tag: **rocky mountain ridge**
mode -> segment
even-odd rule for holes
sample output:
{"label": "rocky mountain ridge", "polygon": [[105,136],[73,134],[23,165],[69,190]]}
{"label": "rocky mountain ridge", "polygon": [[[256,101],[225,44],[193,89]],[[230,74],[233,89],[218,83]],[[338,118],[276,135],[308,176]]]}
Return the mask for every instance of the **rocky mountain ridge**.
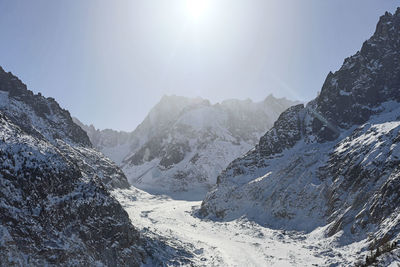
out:
{"label": "rocky mountain ridge", "polygon": [[18,78],[0,68],[0,226],[0,266],[50,266],[54,265],[89,266],[140,266],[150,256],[146,249],[146,242],[132,225],[127,214],[118,202],[107,191],[114,188],[127,188],[129,185],[124,174],[113,162],[94,150],[85,132],[73,122],[68,111],[61,109],[54,99],[33,94]]}
{"label": "rocky mountain ridge", "polygon": [[283,98],[279,99],[271,95],[263,101],[255,103],[250,100],[226,100],[220,103],[212,104],[207,100],[200,98],[189,98],[177,96],[164,96],[143,121],[131,134],[107,130],[99,131],[92,127],[80,124],[82,128],[86,130],[91,140],[99,140],[98,142],[94,141],[96,147],[111,158],[120,163],[131,184],[137,187],[153,193],[165,193],[171,195],[187,192],[204,194],[215,181],[214,177],[235,158],[248,151],[265,131],[271,127],[273,122],[284,109],[296,103]]}
{"label": "rocky mountain ridge", "polygon": [[399,207],[400,177],[399,166],[400,148],[398,144],[400,125],[400,8],[393,14],[387,13],[380,18],[374,35],[364,43],[360,51],[345,60],[342,67],[336,73],[329,73],[318,97],[306,105],[297,105],[283,112],[272,128],[260,140],[257,146],[245,155],[233,161],[218,177],[217,185],[204,199],[200,212],[201,216],[221,220],[228,220],[244,216],[273,228],[305,231],[309,232],[321,227],[326,227],[326,235],[335,237],[341,245],[367,240],[365,244],[371,244],[374,238],[374,246],[400,238],[400,212]]}

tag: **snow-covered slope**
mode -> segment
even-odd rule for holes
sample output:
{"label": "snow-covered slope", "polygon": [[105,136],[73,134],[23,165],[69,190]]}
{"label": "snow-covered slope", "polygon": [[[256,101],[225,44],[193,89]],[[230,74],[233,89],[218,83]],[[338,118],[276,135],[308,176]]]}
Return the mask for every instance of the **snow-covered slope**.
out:
{"label": "snow-covered slope", "polygon": [[253,147],[263,133],[272,126],[274,122],[281,112],[296,103],[285,99],[278,99],[270,95],[263,102],[255,103],[250,100],[229,100],[213,105],[207,100],[199,98],[192,99],[178,96],[164,96],[161,100],[150,112],[143,122],[130,134],[108,130],[101,131],[81,124],[83,129],[86,130],[95,147],[121,165],[131,184],[137,187],[153,193],[161,193],[188,198],[203,197],[212,184],[216,183],[215,177],[234,159],[243,154]]}
{"label": "snow-covered slope", "polygon": [[94,148],[101,152],[108,157],[112,159],[115,163],[120,164],[124,158],[130,151],[131,138],[131,134],[127,132],[121,131],[117,131],[110,129],[101,130],[97,129],[92,125],[88,126],[84,124],[76,118],[74,116],[73,119],[74,123],[80,126],[87,134]]}
{"label": "snow-covered slope", "polygon": [[92,148],[86,133],[73,123],[68,112],[60,108],[55,100],[34,94],[16,77],[0,68],[0,266],[37,266],[58,265],[79,266],[120,265],[139,266],[147,258],[146,243],[132,225],[127,214],[116,200],[109,195],[108,188],[127,188],[129,185],[123,173],[114,163]]}
{"label": "snow-covered slope", "polygon": [[326,235],[337,237],[338,243],[342,245],[361,240],[367,240],[363,247],[375,238],[374,247],[378,246],[390,240],[400,239],[400,83],[400,9],[394,14],[387,13],[381,17],[374,34],[354,56],[347,58],[339,71],[328,75],[319,96],[305,106],[299,105],[290,108],[282,113],[272,129],[263,136],[256,147],[245,155],[233,161],[218,177],[217,185],[204,199],[200,212],[205,217],[228,220],[244,216],[274,228],[311,231],[320,226],[326,226]]}
{"label": "snow-covered slope", "polygon": [[[28,134],[51,143],[66,152],[66,156],[70,156],[75,158],[80,166],[85,169],[86,173],[98,175],[109,189],[117,187],[124,188],[128,187],[129,185],[125,176],[116,164],[91,147],[92,145],[86,133],[77,125],[73,121],[68,111],[61,108],[53,98],[45,98],[41,94],[35,95],[16,77],[10,73],[7,73],[0,67],[0,111],[13,123],[19,126],[22,130]],[[96,162],[98,164],[90,164]]]}

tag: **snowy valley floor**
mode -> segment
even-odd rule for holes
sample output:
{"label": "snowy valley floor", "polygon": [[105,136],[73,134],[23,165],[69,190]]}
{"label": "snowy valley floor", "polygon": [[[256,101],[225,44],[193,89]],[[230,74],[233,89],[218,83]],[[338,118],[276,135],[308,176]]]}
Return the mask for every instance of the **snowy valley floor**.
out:
{"label": "snowy valley floor", "polygon": [[226,222],[217,222],[200,219],[192,214],[200,207],[201,201],[194,201],[174,200],[165,196],[155,196],[133,188],[129,190],[117,190],[113,192],[114,197],[119,200],[128,213],[134,225],[146,236],[153,240],[154,253],[168,266],[190,265],[195,266],[330,266],[347,266],[355,262],[354,253],[361,244],[354,244],[344,247],[335,247],[333,238],[328,239],[323,237],[323,229],[318,229],[309,234],[269,229],[243,219]]}

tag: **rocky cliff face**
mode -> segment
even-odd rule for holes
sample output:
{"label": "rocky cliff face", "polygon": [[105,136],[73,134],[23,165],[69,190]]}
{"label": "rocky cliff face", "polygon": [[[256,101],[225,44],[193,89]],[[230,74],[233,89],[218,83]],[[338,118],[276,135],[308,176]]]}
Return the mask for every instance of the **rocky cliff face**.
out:
{"label": "rocky cliff face", "polygon": [[92,148],[89,139],[84,131],[73,123],[68,111],[61,109],[55,100],[34,94],[12,74],[0,69],[0,226],[0,266],[31,266],[64,265],[93,266],[97,265],[118,266],[139,266],[149,256],[145,250],[146,243],[131,224],[128,216],[119,203],[107,193],[109,188],[125,188],[129,186],[123,173],[114,163]]}
{"label": "rocky cliff face", "polygon": [[[207,100],[199,98],[192,99],[178,96],[164,96],[135,131],[127,136],[123,133],[107,130],[102,131],[94,130],[86,126],[82,126],[88,133],[91,138],[95,140],[100,136],[99,144],[109,144],[108,146],[99,145],[98,149],[120,163],[131,184],[139,188],[155,193],[164,193],[172,195],[176,193],[189,192],[192,196],[198,193],[203,196],[212,184],[215,184],[215,176],[235,158],[248,151],[265,131],[271,127],[274,121],[282,111],[295,103],[285,99],[278,99],[270,95],[263,102],[255,103],[250,100],[229,100],[213,105]],[[114,152],[120,151],[118,155]]]}
{"label": "rocky cliff face", "polygon": [[39,94],[35,95],[16,77],[0,68],[0,110],[11,122],[19,127],[26,133],[42,140],[45,140],[65,152],[65,156],[73,158],[79,164],[86,175],[96,174],[100,177],[108,188],[124,188],[129,187],[126,177],[118,167],[114,163],[92,148],[92,145],[86,133],[77,125],[73,121],[68,111],[61,108],[53,98],[46,98]]}
{"label": "rocky cliff face", "polygon": [[399,140],[400,122],[400,9],[394,14],[387,13],[381,17],[373,36],[363,44],[362,49],[353,56],[345,60],[343,65],[337,72],[328,74],[319,96],[305,106],[301,105],[295,106],[285,111],[266,134],[260,140],[258,145],[244,156],[235,160],[219,175],[217,185],[204,199],[200,213],[204,216],[219,219],[227,219],[245,216],[272,227],[307,231],[311,231],[320,226],[325,226],[327,235],[337,237],[342,245],[373,236],[381,243],[399,238],[400,228],[399,202],[400,182],[399,162],[400,152]]}

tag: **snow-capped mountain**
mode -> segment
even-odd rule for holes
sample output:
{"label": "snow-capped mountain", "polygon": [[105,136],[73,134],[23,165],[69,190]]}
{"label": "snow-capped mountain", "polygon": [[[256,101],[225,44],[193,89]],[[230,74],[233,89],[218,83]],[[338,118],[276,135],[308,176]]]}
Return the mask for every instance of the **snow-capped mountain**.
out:
{"label": "snow-capped mountain", "polygon": [[61,109],[54,99],[33,94],[18,78],[0,68],[0,266],[36,266],[59,265],[84,266],[106,265],[111,266],[122,265],[139,266],[148,255],[145,250],[146,244],[132,224],[127,214],[118,202],[109,194],[108,189],[117,188],[127,188],[129,185],[123,173],[114,163],[92,148],[86,133],[78,126],[74,124],[68,111]]}
{"label": "snow-capped mountain", "polygon": [[202,204],[199,214],[210,218],[228,220],[244,216],[273,228],[305,231],[310,232],[320,227],[325,227],[327,236],[334,236],[341,245],[364,240],[360,249],[369,244],[375,248],[388,241],[400,239],[400,36],[400,7],[395,14],[387,13],[379,19],[374,35],[363,44],[360,51],[345,60],[341,68],[334,73],[329,73],[318,97],[306,105],[296,105],[283,112],[272,128],[261,138],[256,146],[245,155],[235,160],[218,176],[217,185],[207,195]]}
{"label": "snow-capped mountain", "polygon": [[101,130],[97,129],[92,125],[88,126],[84,124],[76,118],[74,116],[73,119],[74,123],[80,126],[87,134],[94,148],[101,152],[108,157],[112,159],[115,163],[120,164],[124,158],[130,151],[131,139],[131,134],[127,132],[121,131],[117,131],[110,129]]}
{"label": "snow-capped mountain", "polygon": [[150,112],[143,122],[130,134],[108,130],[99,131],[92,126],[80,125],[88,134],[96,148],[120,164],[130,183],[139,188],[155,193],[166,193],[172,195],[176,192],[183,192],[190,191],[190,196],[195,196],[198,191],[203,197],[206,191],[216,182],[215,177],[234,159],[246,152],[255,145],[262,134],[271,127],[281,112],[296,103],[283,98],[278,99],[270,95],[264,101],[255,103],[250,100],[228,100],[213,105],[207,100],[200,98],[193,99],[176,96],[164,96],[161,100]]}

